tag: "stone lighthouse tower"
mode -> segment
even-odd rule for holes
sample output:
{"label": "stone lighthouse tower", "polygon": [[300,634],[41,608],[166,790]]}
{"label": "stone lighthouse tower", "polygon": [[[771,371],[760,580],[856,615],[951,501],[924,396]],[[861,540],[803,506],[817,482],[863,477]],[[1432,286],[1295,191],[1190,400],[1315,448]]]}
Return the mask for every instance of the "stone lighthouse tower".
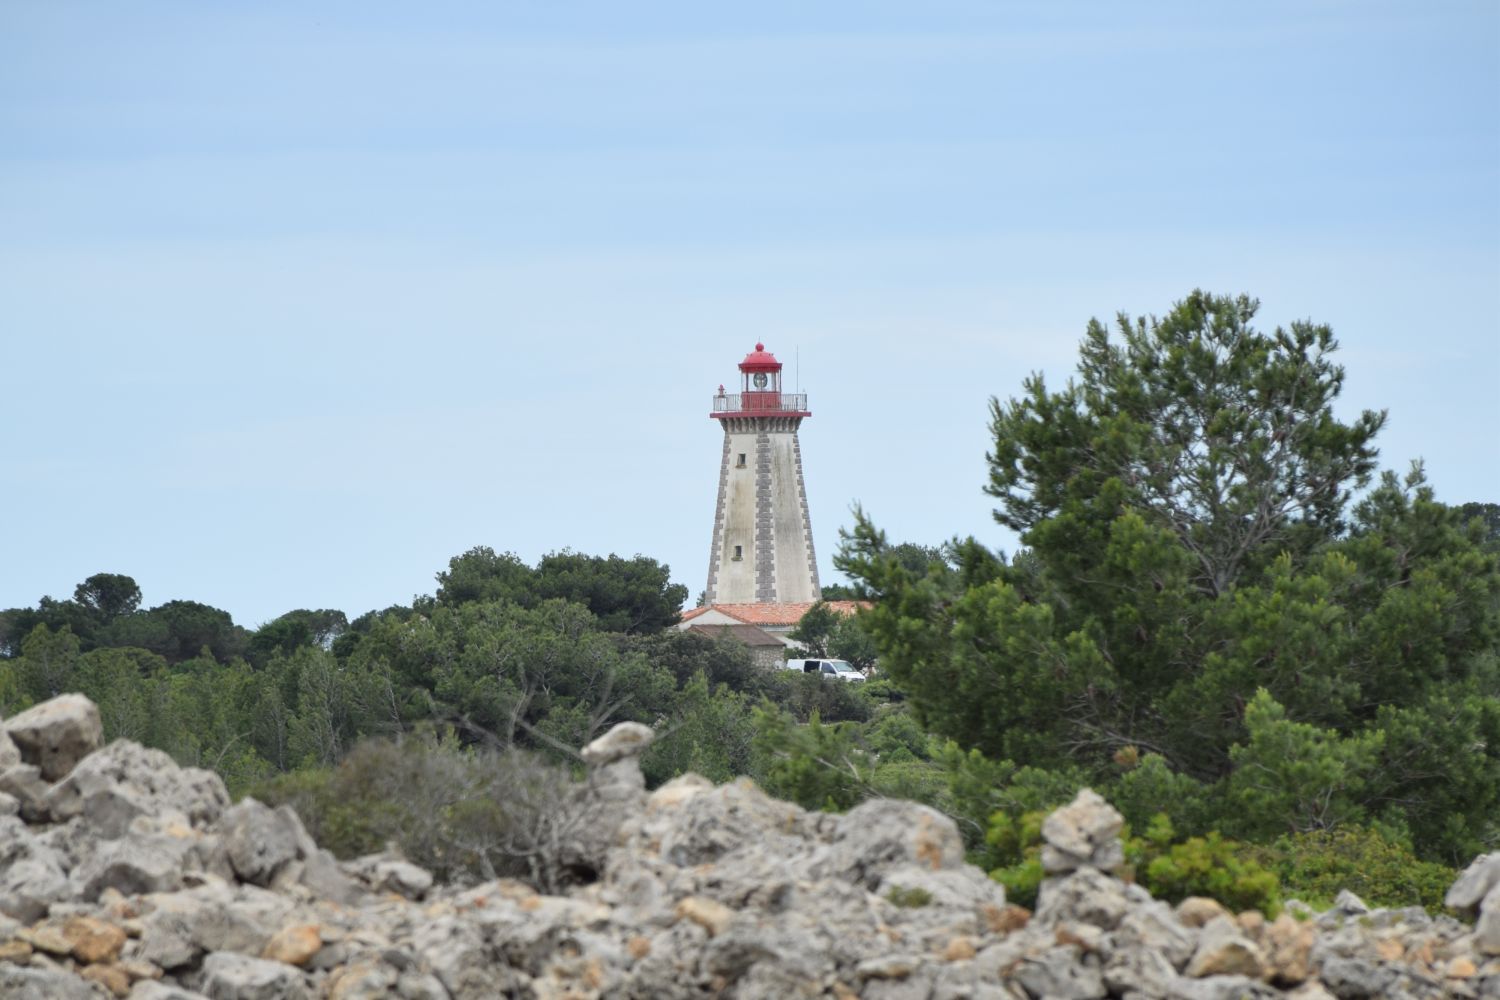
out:
{"label": "stone lighthouse tower", "polygon": [[758,342],[740,364],[740,392],[727,394],[721,385],[710,416],[723,424],[724,441],[706,596],[707,604],[792,603],[817,601],[820,593],[797,431],[802,420],[810,416],[805,395],[782,393],[782,364]]}

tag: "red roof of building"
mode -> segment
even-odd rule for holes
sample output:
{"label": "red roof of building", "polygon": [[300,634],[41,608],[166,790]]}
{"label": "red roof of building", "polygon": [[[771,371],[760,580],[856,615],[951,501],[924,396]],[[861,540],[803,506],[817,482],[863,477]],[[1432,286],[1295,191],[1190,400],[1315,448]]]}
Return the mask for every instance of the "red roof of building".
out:
{"label": "red roof of building", "polygon": [[[796,603],[754,603],[716,604],[695,608],[682,614],[681,621],[686,622],[710,610],[716,610],[738,621],[759,626],[791,626],[797,624],[816,602],[800,602]],[[870,606],[869,602],[855,601],[824,601],[828,608],[841,615],[851,615],[859,610]]]}

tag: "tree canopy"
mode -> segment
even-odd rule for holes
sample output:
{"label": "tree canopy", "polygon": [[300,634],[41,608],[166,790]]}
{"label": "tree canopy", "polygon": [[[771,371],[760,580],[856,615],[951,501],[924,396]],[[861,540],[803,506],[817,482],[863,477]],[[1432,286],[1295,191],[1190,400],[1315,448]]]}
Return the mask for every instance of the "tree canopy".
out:
{"label": "tree canopy", "polygon": [[448,570],[438,573],[437,603],[453,608],[472,601],[505,600],[528,608],[550,599],[567,600],[590,608],[607,631],[640,634],[655,632],[674,624],[688,595],[687,587],[670,582],[670,568],[640,554],[628,559],[612,554],[604,558],[564,550],[544,555],[533,569],[512,553],[498,553],[486,546],[477,546],[450,560]]}
{"label": "tree canopy", "polygon": [[[1266,334],[1251,327],[1255,301],[1195,292],[1163,317],[1088,326],[1075,379],[1053,392],[1034,374],[1019,399],[992,402],[989,493],[998,500],[995,520],[1020,532],[1025,549],[1009,561],[969,539],[950,545],[950,565],[917,572],[898,558],[862,511],[836,562],[877,603],[864,618],[887,672],[908,691],[917,717],[935,731],[999,760],[1044,767],[1082,766],[1096,784],[1115,781],[1148,757],[1251,827],[1292,831],[1368,818],[1411,831],[1432,849],[1457,857],[1495,837],[1500,804],[1500,687],[1495,644],[1500,633],[1500,570],[1477,522],[1438,502],[1418,466],[1403,479],[1389,473],[1352,505],[1370,481],[1383,414],[1367,411],[1344,423],[1333,412],[1344,378],[1329,327],[1303,322]],[[1321,763],[1280,777],[1275,795],[1259,775],[1288,747]]]}

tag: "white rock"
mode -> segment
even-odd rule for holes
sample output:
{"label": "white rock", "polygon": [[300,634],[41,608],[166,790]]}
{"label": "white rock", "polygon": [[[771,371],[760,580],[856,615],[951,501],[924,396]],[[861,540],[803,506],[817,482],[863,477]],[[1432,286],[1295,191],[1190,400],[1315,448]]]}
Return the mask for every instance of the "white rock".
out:
{"label": "white rock", "polygon": [[1500,852],[1492,852],[1475,858],[1461,873],[1446,893],[1444,902],[1447,907],[1462,911],[1471,910],[1479,904],[1496,884],[1500,884]]}
{"label": "white rock", "polygon": [[1041,831],[1043,839],[1052,850],[1044,855],[1043,862],[1049,872],[1064,872],[1086,864],[1102,870],[1113,870],[1123,863],[1123,855],[1116,839],[1123,826],[1123,817],[1098,794],[1089,789],[1082,789],[1069,805],[1053,812],[1044,820]]}
{"label": "white rock", "polygon": [[192,848],[191,841],[170,836],[131,834],[125,837],[99,843],[94,853],[73,872],[72,882],[83,899],[94,900],[106,889],[113,889],[126,895],[171,891],[181,885],[186,859]]}
{"label": "white rock", "polygon": [[280,870],[298,858],[300,844],[306,837],[299,820],[291,810],[272,809],[254,798],[248,797],[223,813],[218,826],[231,865],[240,878],[257,885],[267,886]]}
{"label": "white rock", "polygon": [[876,889],[885,872],[910,866],[923,867],[931,871],[957,867],[965,864],[963,843],[956,826],[950,818],[924,805],[893,799],[874,799],[861,803],[839,819],[837,829],[829,849],[829,866],[832,875]]}
{"label": "white rock", "polygon": [[1119,945],[1160,952],[1179,972],[1187,964],[1197,946],[1197,929],[1187,927],[1177,920],[1172,908],[1165,902],[1153,900],[1137,903],[1131,901],[1115,933],[1115,940]]}
{"label": "white rock", "polygon": [[127,1000],[206,1000],[203,994],[176,986],[149,979],[143,979],[134,983]]}
{"label": "white rock", "polygon": [[404,860],[395,859],[381,861],[375,865],[372,880],[376,891],[393,891],[412,900],[420,900],[432,886],[434,880],[432,875],[418,866]]}
{"label": "white rock", "polygon": [[136,817],[181,814],[191,826],[202,827],[214,821],[230,803],[221,778],[203,769],[179,767],[166,753],[124,740],[119,740],[80,761],[68,776],[49,791],[46,804],[52,816],[60,821],[80,815],[102,838],[120,837]]}
{"label": "white rock", "polygon": [[656,736],[650,727],[637,722],[624,722],[616,725],[607,733],[588,744],[581,753],[585,762],[591,766],[601,766],[623,758],[637,756],[648,748]]}
{"label": "white rock", "polygon": [[44,968],[30,968],[8,964],[0,964],[0,996],[10,1000],[99,1000],[99,996],[85,980],[58,969]]}
{"label": "white rock", "polygon": [[34,765],[22,763],[13,765],[0,771],[0,790],[16,800],[18,814],[28,822],[36,824],[46,822],[50,819],[46,799],[50,787],[42,777],[40,768]]}
{"label": "white rock", "polygon": [[59,855],[32,836],[21,822],[12,816],[0,817],[0,913],[25,923],[33,923],[45,916],[52,904],[72,897],[72,892]]}
{"label": "white rock", "polygon": [[306,984],[299,970],[283,963],[250,957],[230,952],[216,952],[204,957],[202,991],[212,1000],[303,1000],[309,996]]}
{"label": "white rock", "polygon": [[1186,975],[1196,978],[1211,976],[1239,975],[1257,978],[1266,973],[1267,963],[1262,950],[1246,937],[1233,919],[1226,916],[1213,919],[1200,930],[1198,947],[1186,967]]}
{"label": "white rock", "polygon": [[1038,892],[1038,903],[1035,920],[1045,926],[1068,922],[1086,923],[1108,930],[1115,928],[1126,912],[1127,904],[1122,883],[1093,868],[1084,867],[1068,875],[1044,880]]}
{"label": "white rock", "polygon": [[1347,889],[1342,889],[1335,898],[1333,909],[1347,916],[1356,916],[1369,913],[1369,907],[1358,895]]}
{"label": "white rock", "polygon": [[0,771],[4,771],[10,767],[22,763],[22,758],[20,752],[3,728],[3,723],[0,723]]}
{"label": "white rock", "polygon": [[82,694],[65,694],[35,706],[5,721],[4,728],[26,762],[38,766],[44,779],[52,783],[65,777],[77,762],[102,746],[102,722],[96,705]]}
{"label": "white rock", "polygon": [[1481,954],[1491,956],[1500,955],[1500,882],[1497,882],[1480,903],[1480,913],[1474,929],[1474,944]]}

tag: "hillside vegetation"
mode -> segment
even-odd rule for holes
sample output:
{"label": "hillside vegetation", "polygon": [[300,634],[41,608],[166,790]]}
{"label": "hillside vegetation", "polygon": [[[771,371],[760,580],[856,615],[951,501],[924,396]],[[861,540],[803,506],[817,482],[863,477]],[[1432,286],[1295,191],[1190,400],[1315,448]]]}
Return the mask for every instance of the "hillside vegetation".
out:
{"label": "hillside vegetation", "polygon": [[232,793],[294,802],[321,841],[349,856],[398,839],[442,874],[463,874],[444,838],[500,821],[497,803],[524,786],[534,815],[579,766],[574,751],[621,721],[644,722],[658,735],[640,763],[652,787],[691,770],[719,782],[741,775],[808,808],[844,811],[874,796],[913,798],[953,817],[971,854],[1024,902],[1041,877],[1039,818],[1090,785],[1121,809],[1134,876],[1167,899],[1206,891],[1259,906],[1354,888],[1376,903],[1436,905],[1456,866],[1500,843],[1500,507],[1440,504],[1420,468],[1379,474],[1375,444],[1383,413],[1336,414],[1343,377],[1329,328],[1306,322],[1265,334],[1252,326],[1256,303],[1195,292],[1162,317],[1088,326],[1075,378],[1058,390],[1033,375],[1014,399],[993,401],[989,485],[998,521],[1019,533],[1023,547],[1010,557],[963,537],[938,548],[892,543],[861,510],[836,559],[870,609],[847,621],[815,607],[798,632],[812,648],[878,667],[863,686],[755,668],[744,647],[670,629],[687,594],[654,559],[555,552],[533,566],[482,545],[450,559],[432,595],[350,619],[341,611],[300,609],[248,630],[221,610],[183,599],[146,609],[132,577],[102,572],[79,584],[71,599],[0,611],[0,714],[10,715],[68,690],[97,702],[107,738],[126,737],[221,774]]}

